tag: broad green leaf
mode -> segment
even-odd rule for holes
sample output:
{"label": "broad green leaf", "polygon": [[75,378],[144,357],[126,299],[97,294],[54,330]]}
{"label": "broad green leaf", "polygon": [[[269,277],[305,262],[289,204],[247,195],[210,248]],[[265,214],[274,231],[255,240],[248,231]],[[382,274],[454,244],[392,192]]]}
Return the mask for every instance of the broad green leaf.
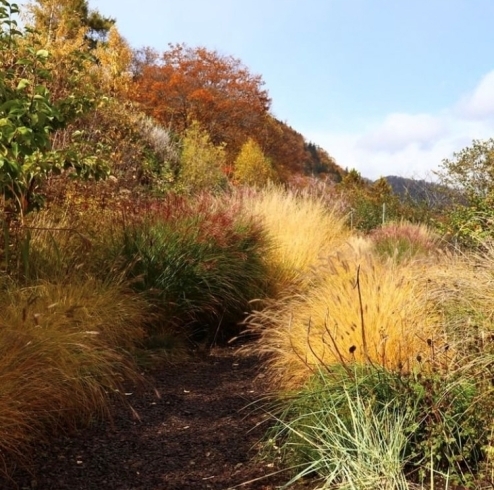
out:
{"label": "broad green leaf", "polygon": [[18,143],[14,141],[14,142],[11,143],[11,152],[13,156],[13,157],[17,159],[19,156],[19,147]]}
{"label": "broad green leaf", "polygon": [[18,129],[17,127],[17,132],[21,135],[23,136],[30,135],[33,133],[32,129],[27,127],[19,127]]}
{"label": "broad green leaf", "polygon": [[43,49],[36,51],[36,57],[39,58],[46,59],[49,57],[49,53],[47,50]]}
{"label": "broad green leaf", "polygon": [[18,91],[22,90],[26,87],[30,85],[32,83],[27,79],[21,79],[18,84],[16,90]]}

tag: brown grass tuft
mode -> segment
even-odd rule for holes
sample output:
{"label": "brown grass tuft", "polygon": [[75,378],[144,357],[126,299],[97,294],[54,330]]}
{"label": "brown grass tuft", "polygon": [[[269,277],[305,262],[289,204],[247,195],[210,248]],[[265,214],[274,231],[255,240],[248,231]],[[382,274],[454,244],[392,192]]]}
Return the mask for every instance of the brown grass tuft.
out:
{"label": "brown grass tuft", "polygon": [[129,295],[122,286],[106,284],[93,280],[68,284],[55,284],[43,283],[26,288],[11,287],[0,292],[0,356],[2,360],[0,364],[0,468],[8,469],[7,461],[16,460],[23,463],[21,456],[32,442],[42,440],[49,430],[74,428],[109,414],[109,394],[117,392],[124,378],[140,380],[130,355],[125,352],[143,337],[142,325],[146,312],[146,305],[137,295]]}

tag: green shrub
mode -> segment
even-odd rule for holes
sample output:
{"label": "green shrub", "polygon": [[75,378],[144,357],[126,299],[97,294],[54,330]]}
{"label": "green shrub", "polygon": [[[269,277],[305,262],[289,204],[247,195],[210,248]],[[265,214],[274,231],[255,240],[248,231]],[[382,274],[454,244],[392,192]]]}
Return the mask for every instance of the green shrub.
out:
{"label": "green shrub", "polygon": [[438,172],[441,183],[449,191],[447,195],[448,208],[442,223],[444,230],[453,236],[458,244],[468,247],[477,247],[485,240],[490,240],[494,239],[493,226],[494,182],[492,168],[494,151],[494,138],[483,140],[473,140],[471,146],[454,153],[452,158],[443,160]]}
{"label": "green shrub", "polygon": [[[288,406],[277,418],[278,422],[270,432],[266,448],[271,454],[274,448],[296,473],[286,486],[290,485],[306,475],[315,476],[320,483],[317,488],[324,489],[336,488],[366,490],[383,489],[396,490],[408,488],[404,471],[408,456],[409,430],[413,427],[415,414],[405,405],[400,405],[383,381],[379,387],[379,374],[356,369],[351,373],[337,368],[330,373],[321,371],[314,375],[306,387],[289,398]],[[369,387],[374,388],[374,392],[369,392]]]}
{"label": "green shrub", "polygon": [[[10,212],[14,210],[22,215],[42,205],[42,197],[38,190],[40,185],[49,175],[56,175],[69,168],[76,174],[86,178],[100,178],[106,176],[108,168],[95,154],[87,158],[73,158],[75,153],[53,150],[51,138],[56,130],[65,127],[69,121],[92,105],[89,95],[77,93],[74,89],[67,93],[65,98],[55,103],[49,90],[51,74],[48,65],[50,53],[36,41],[32,31],[27,28],[23,33],[19,28],[14,16],[19,13],[18,5],[7,0],[0,0],[0,63],[2,67],[2,75],[0,79],[0,119],[2,123],[0,134],[0,194],[3,200],[1,204],[6,205]],[[76,65],[72,65],[73,72],[77,74]]]}

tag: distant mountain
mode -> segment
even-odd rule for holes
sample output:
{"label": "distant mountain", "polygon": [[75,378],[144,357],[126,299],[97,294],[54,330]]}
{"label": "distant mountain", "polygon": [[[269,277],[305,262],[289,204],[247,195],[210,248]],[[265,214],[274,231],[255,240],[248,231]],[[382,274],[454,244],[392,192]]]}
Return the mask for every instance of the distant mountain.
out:
{"label": "distant mountain", "polygon": [[439,184],[423,180],[418,180],[396,176],[388,176],[384,178],[389,183],[395,194],[399,196],[401,200],[410,200],[416,202],[424,202],[431,206],[443,205],[450,199],[449,194],[445,188]]}

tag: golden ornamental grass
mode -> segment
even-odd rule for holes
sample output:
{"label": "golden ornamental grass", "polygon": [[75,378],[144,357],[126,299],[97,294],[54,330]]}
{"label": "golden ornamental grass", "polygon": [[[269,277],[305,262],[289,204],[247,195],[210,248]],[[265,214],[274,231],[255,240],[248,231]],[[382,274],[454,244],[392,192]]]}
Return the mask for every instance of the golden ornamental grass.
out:
{"label": "golden ornamental grass", "polygon": [[[260,352],[268,355],[268,363],[272,378],[280,381],[284,388],[300,386],[320,365],[330,366],[335,364],[374,363],[389,369],[408,372],[418,365],[422,370],[429,362],[436,361],[443,344],[442,316],[429,300],[428,283],[425,279],[428,265],[422,262],[412,262],[402,266],[391,260],[383,260],[365,249],[356,251],[350,246],[329,257],[315,269],[311,288],[297,295],[275,302],[267,308],[252,315],[250,319],[250,328],[260,336],[256,348]],[[425,280],[416,280],[421,274]]]}
{"label": "golden ornamental grass", "polygon": [[475,336],[480,344],[493,342],[490,340],[494,334],[494,243],[485,243],[483,249],[474,252],[452,253],[443,254],[442,260],[429,273],[429,283],[430,295],[441,308],[444,313],[446,326],[450,335],[464,343],[467,339],[474,340]]}
{"label": "golden ornamental grass", "polygon": [[88,423],[98,417],[108,415],[109,394],[118,390],[124,378],[140,379],[130,355],[125,352],[143,337],[142,325],[146,315],[146,304],[137,296],[129,294],[123,286],[106,284],[91,279],[65,284],[42,283],[26,289],[13,286],[0,292],[0,359],[0,466],[8,470],[8,462],[13,458],[19,460],[31,442],[43,439],[49,430],[72,427]]}
{"label": "golden ornamental grass", "polygon": [[259,191],[243,196],[244,208],[247,213],[256,217],[261,220],[272,244],[266,258],[271,270],[272,279],[279,294],[293,289],[295,285],[299,288],[307,284],[308,279],[311,275],[311,269],[316,266],[321,257],[326,255],[346,241],[349,235],[349,231],[346,226],[344,217],[338,212],[336,207],[330,208],[325,201],[306,192],[290,191],[271,185]]}
{"label": "golden ornamental grass", "polygon": [[404,221],[398,222],[390,222],[372,231],[369,235],[369,241],[374,251],[379,255],[386,257],[391,257],[397,261],[402,261],[412,259],[416,257],[438,254],[440,251],[440,237],[429,227],[423,224],[417,224]]}

